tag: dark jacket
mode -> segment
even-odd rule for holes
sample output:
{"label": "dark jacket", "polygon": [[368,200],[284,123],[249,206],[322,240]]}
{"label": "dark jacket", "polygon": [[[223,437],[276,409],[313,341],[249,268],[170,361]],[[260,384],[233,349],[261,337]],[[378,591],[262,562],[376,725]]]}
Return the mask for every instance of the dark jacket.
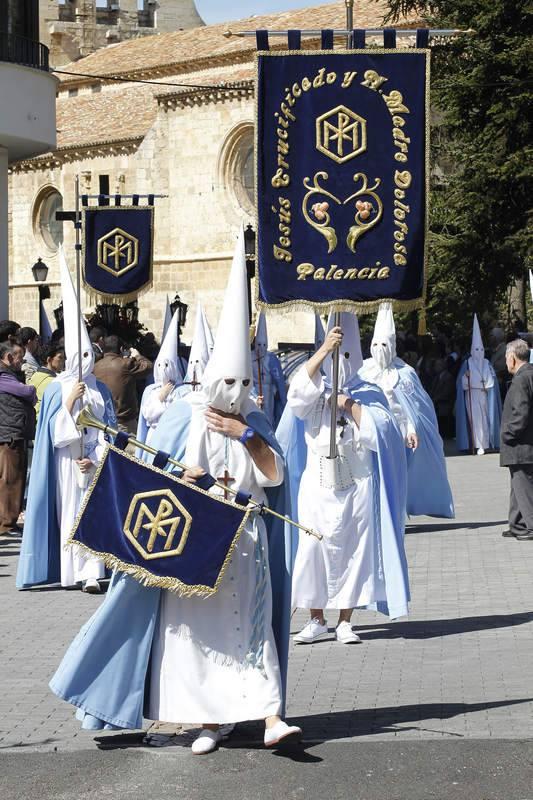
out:
{"label": "dark jacket", "polygon": [[[14,379],[15,387],[13,391],[0,391],[0,443],[8,443],[33,440],[35,433],[35,412],[34,408],[35,398],[35,392],[33,388],[33,398],[31,399],[28,386],[28,398],[19,395],[16,389],[19,382],[14,371],[0,364],[0,376],[4,376],[3,384],[7,384]],[[21,381],[21,388],[26,389]]]}
{"label": "dark jacket", "polygon": [[524,364],[514,376],[504,402],[501,424],[501,435],[500,462],[501,466],[507,466],[525,464],[533,464],[533,365]]}
{"label": "dark jacket", "polygon": [[108,387],[112,395],[118,422],[123,423],[137,419],[139,407],[136,382],[146,376],[153,369],[150,361],[142,356],[131,358],[125,358],[120,355],[112,353],[105,353],[102,359],[97,362],[94,367],[94,376]]}

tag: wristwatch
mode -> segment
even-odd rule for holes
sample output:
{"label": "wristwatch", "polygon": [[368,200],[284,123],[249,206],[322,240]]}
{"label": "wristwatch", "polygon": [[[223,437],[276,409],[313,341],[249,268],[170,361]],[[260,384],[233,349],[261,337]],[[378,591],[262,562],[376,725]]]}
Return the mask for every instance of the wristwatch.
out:
{"label": "wristwatch", "polygon": [[242,434],[239,438],[239,442],[244,445],[255,435],[255,431],[250,427],[246,427]]}

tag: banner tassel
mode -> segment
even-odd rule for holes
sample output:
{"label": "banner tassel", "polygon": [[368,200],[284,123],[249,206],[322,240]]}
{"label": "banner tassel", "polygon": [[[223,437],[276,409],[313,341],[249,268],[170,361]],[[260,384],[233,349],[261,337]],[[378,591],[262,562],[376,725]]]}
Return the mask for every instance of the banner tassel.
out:
{"label": "banner tassel", "polygon": [[418,336],[427,336],[427,325],[426,308],[424,307],[420,309],[418,317]]}

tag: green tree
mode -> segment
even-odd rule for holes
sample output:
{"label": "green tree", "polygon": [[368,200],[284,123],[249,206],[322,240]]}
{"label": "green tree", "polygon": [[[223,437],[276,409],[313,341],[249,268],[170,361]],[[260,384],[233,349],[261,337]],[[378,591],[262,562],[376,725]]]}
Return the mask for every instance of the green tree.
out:
{"label": "green tree", "polygon": [[389,0],[389,20],[394,21],[401,13],[418,12],[435,28],[474,29],[475,33],[443,41],[432,48],[432,191],[431,198],[428,325],[446,323],[458,328],[470,329],[472,312],[497,315],[514,280],[526,276],[527,254],[531,252],[531,137],[532,101],[531,49],[532,7],[529,0]]}

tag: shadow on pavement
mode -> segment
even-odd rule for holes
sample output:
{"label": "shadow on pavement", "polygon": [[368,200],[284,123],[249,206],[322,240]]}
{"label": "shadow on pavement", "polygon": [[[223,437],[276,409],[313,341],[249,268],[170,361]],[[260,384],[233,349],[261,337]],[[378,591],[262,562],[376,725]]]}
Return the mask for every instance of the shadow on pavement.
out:
{"label": "shadow on pavement", "polygon": [[422,533],[437,532],[445,532],[464,529],[467,530],[475,530],[481,528],[489,527],[508,526],[508,520],[496,520],[498,521],[476,522],[456,522],[426,523],[419,524],[407,522],[405,531],[406,535]]}

